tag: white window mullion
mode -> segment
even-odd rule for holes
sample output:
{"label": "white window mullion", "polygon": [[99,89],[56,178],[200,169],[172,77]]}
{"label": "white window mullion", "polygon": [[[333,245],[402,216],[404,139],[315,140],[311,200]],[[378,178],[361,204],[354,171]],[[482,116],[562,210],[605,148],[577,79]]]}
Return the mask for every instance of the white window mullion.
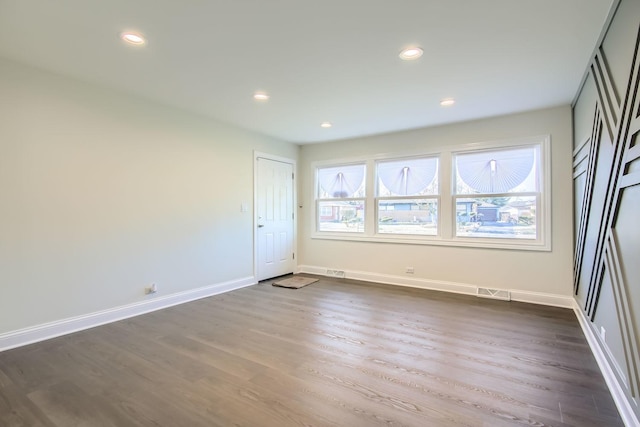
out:
{"label": "white window mullion", "polygon": [[455,222],[453,222],[455,213],[455,201],[452,196],[453,184],[453,176],[452,157],[450,152],[442,152],[440,158],[440,164],[439,175],[440,183],[439,218],[439,234],[440,238],[448,240],[453,237],[455,230]]}
{"label": "white window mullion", "polygon": [[376,210],[377,212],[375,195],[376,193],[376,184],[375,161],[371,159],[366,162],[366,188],[369,190],[366,192],[365,213],[365,236],[374,236],[376,231],[376,225],[377,219]]}

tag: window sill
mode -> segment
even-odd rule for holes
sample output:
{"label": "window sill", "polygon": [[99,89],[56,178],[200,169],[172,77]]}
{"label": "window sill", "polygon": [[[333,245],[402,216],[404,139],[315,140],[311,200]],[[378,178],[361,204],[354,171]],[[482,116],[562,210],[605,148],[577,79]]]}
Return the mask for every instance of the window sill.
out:
{"label": "window sill", "polygon": [[518,239],[501,239],[500,241],[478,238],[457,238],[445,239],[441,237],[433,236],[424,236],[396,235],[392,236],[380,235],[357,235],[338,233],[315,232],[311,234],[311,239],[326,240],[353,241],[359,242],[421,245],[432,246],[438,246],[461,247],[485,249],[499,249],[529,251],[536,251],[551,252],[551,244],[538,241],[526,241]]}

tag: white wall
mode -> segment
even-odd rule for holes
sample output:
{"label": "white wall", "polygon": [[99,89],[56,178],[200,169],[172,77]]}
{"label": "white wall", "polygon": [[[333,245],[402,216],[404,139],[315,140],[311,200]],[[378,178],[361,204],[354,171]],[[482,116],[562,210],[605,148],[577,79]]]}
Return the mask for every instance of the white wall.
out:
{"label": "white wall", "polygon": [[[252,172],[254,150],[299,159],[300,222],[298,264],[372,273],[376,275],[403,276],[406,265],[415,266],[415,278],[571,296],[572,260],[571,173],[571,112],[569,106],[473,122],[330,143],[298,147],[185,112],[0,59],[0,334],[145,301],[144,287],[156,282],[159,296],[172,295],[210,285],[253,277]],[[331,241],[310,238],[313,200],[311,162],[380,153],[417,152],[421,146],[432,147],[542,134],[552,135],[553,190],[553,252],[537,252],[433,246]],[[241,203],[248,203],[249,213],[240,212]]]}
{"label": "white wall", "polygon": [[[300,200],[303,206],[300,210],[299,241],[299,263],[304,271],[314,271],[315,267],[330,268],[372,274],[368,277],[398,282],[412,279],[412,285],[430,287],[429,282],[441,281],[459,284],[559,295],[569,298],[572,293],[573,220],[572,215],[572,140],[571,109],[569,105],[555,108],[464,123],[322,144],[301,146],[300,155]],[[419,153],[421,148],[428,149],[447,146],[533,136],[551,134],[552,192],[552,252],[543,252],[382,243],[312,239],[313,217],[313,174],[311,162],[388,153]],[[415,267],[415,275],[405,275],[406,266]]]}
{"label": "white wall", "polygon": [[[156,283],[162,296],[253,276],[253,150],[297,159],[298,147],[180,111],[0,59],[0,334],[6,332],[147,300],[143,287]],[[241,203],[247,203],[250,211],[241,214]]]}

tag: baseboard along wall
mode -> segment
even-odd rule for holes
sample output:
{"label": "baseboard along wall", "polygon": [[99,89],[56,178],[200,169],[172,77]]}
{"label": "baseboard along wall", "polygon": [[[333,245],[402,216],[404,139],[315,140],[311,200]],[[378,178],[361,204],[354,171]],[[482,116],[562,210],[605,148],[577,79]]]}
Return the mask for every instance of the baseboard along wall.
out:
{"label": "baseboard along wall", "polygon": [[91,328],[184,303],[246,287],[258,283],[254,277],[246,277],[230,281],[215,284],[191,290],[164,296],[155,296],[147,300],[75,317],[60,320],[5,333],[0,335],[0,351],[3,351]]}
{"label": "baseboard along wall", "polygon": [[[477,295],[479,287],[471,284],[420,278],[400,276],[368,272],[337,270],[325,267],[305,265],[299,265],[296,272],[327,276],[327,271],[332,272],[331,277],[340,277],[371,282],[449,292],[470,295]],[[502,290],[510,293],[510,300],[514,301],[568,308],[574,308],[574,299],[570,296],[525,291],[509,289]],[[339,276],[334,273],[339,272]]]}
{"label": "baseboard along wall", "polygon": [[625,395],[624,388],[614,371],[620,369],[610,363],[611,358],[607,358],[608,349],[602,347],[596,335],[591,327],[591,323],[574,299],[574,311],[593,354],[600,369],[622,419],[626,426],[640,426],[640,421],[636,416],[634,411]]}

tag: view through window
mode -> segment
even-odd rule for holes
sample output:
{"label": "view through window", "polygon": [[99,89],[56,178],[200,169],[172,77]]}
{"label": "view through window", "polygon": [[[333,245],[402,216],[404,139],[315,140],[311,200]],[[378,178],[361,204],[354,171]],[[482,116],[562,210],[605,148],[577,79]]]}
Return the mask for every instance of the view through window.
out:
{"label": "view through window", "polygon": [[382,161],[377,163],[377,232],[384,234],[406,234],[429,235],[434,236],[438,234],[438,157],[427,157],[400,160]]}
{"label": "view through window", "polygon": [[508,142],[473,144],[472,148],[456,147],[434,153],[409,157],[378,156],[354,162],[334,163],[315,165],[316,179],[316,205],[313,237],[434,244],[470,246],[507,247],[540,250],[550,250],[550,237],[548,228],[550,211],[548,187],[550,141],[548,135]]}
{"label": "view through window", "polygon": [[365,164],[350,164],[317,169],[317,231],[360,233],[364,232],[365,198]]}
{"label": "view through window", "polygon": [[495,150],[457,153],[454,157],[456,177],[455,183],[456,237],[462,237],[537,239],[537,218],[539,194],[539,175],[538,170],[539,146]]}

